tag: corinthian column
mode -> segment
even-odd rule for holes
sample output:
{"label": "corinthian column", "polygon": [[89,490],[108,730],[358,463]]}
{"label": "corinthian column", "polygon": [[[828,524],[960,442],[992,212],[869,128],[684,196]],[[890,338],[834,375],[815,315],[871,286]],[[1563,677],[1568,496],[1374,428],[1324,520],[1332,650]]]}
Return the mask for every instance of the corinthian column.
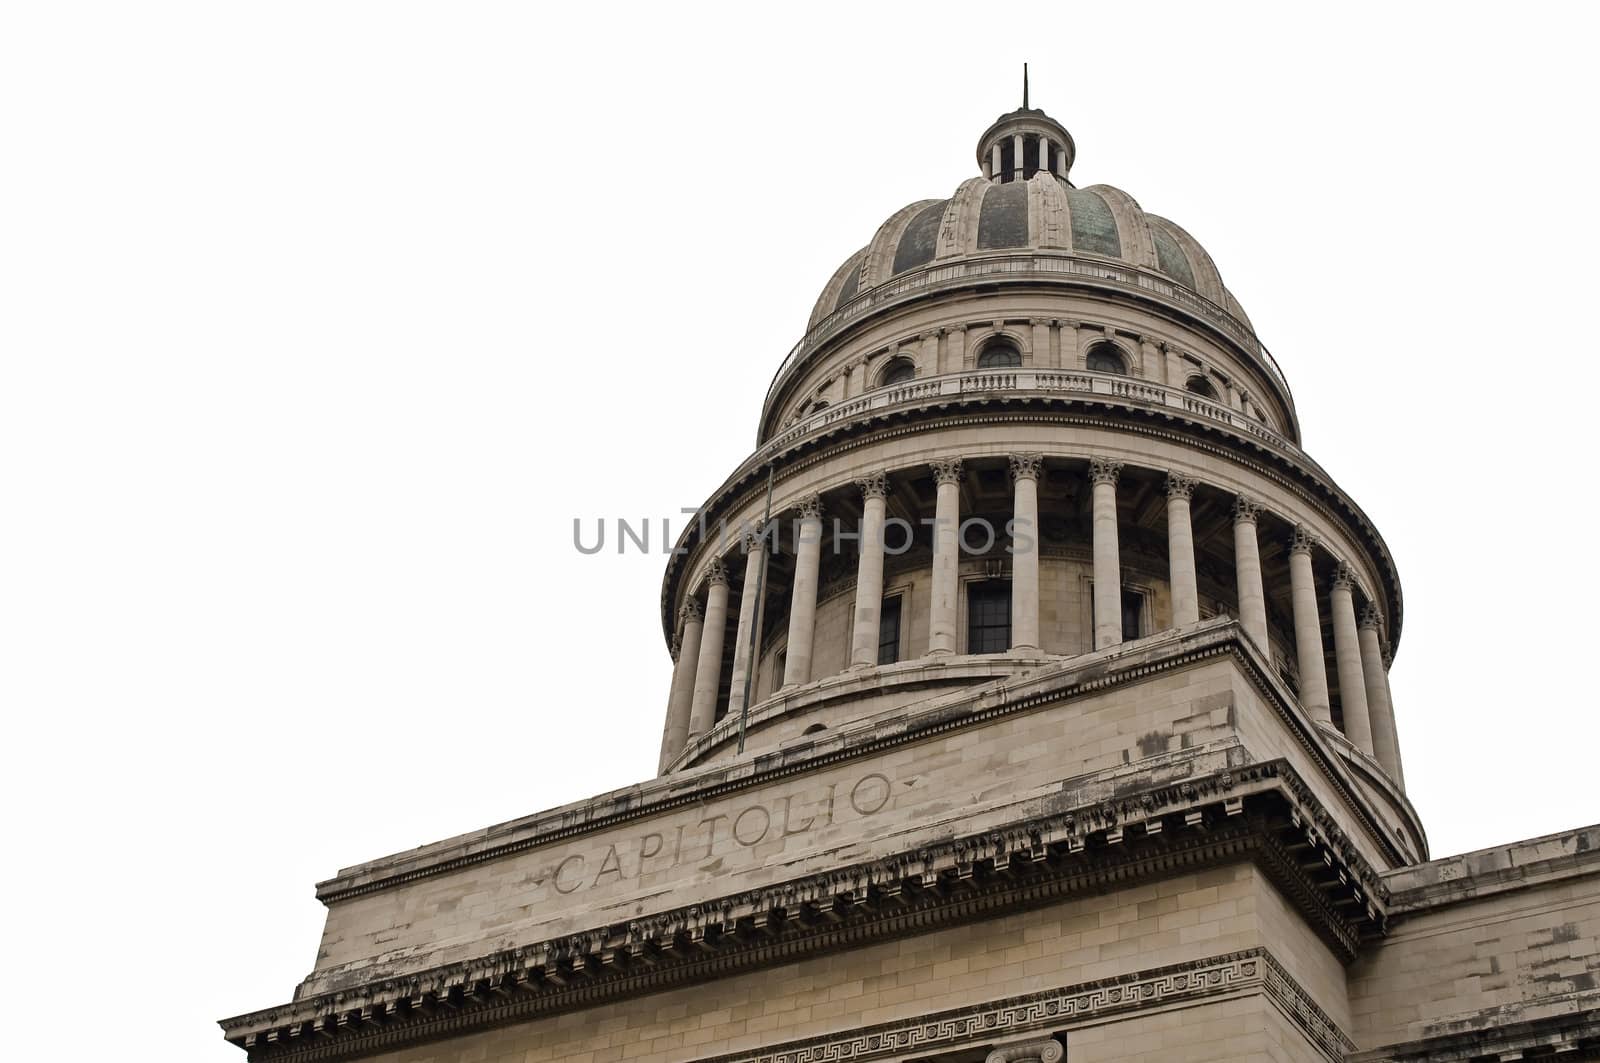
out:
{"label": "corinthian column", "polygon": [[961,458],[934,461],[931,466],[937,486],[936,512],[933,533],[932,582],[930,611],[929,655],[946,655],[956,652],[959,551],[959,497],[962,468]]}
{"label": "corinthian column", "polygon": [[1038,652],[1040,647],[1039,626],[1040,597],[1039,568],[1040,530],[1039,526],[1037,488],[1043,455],[1037,453],[1018,453],[1009,455],[1009,465],[1014,488],[1011,649]]}
{"label": "corinthian column", "polygon": [[884,532],[887,486],[885,473],[878,471],[856,481],[863,494],[863,516],[860,530],[858,570],[855,603],[855,613],[850,666],[855,669],[876,666],[878,662],[883,585],[884,555]]}
{"label": "corinthian column", "polygon": [[1167,497],[1167,522],[1169,553],[1169,575],[1172,597],[1173,627],[1183,627],[1199,621],[1199,607],[1190,504],[1196,480],[1170,471],[1166,479]]}
{"label": "corinthian column", "polygon": [[1264,654],[1268,652],[1268,630],[1259,549],[1257,523],[1261,505],[1247,496],[1239,495],[1235,501],[1233,524],[1239,618],[1242,628]]}
{"label": "corinthian column", "polygon": [[1117,520],[1116,487],[1122,463],[1092,457],[1090,464],[1090,478],[1093,486],[1092,515],[1094,602],[1094,647],[1098,649],[1119,644],[1122,640],[1121,580]]}
{"label": "corinthian column", "polygon": [[746,683],[750,662],[750,650],[753,639],[757,637],[756,627],[762,604],[757,595],[767,557],[766,539],[764,535],[753,533],[744,533],[743,540],[746,562],[732,667],[729,715],[740,713],[745,705]]}
{"label": "corinthian column", "polygon": [[682,752],[687,740],[697,660],[701,641],[703,619],[699,604],[691,597],[680,609],[678,616],[680,628],[674,647],[674,664],[658,771],[664,772],[668,764]]}
{"label": "corinthian column", "polygon": [[694,677],[688,737],[689,741],[709,731],[715,722],[716,701],[719,691],[722,656],[728,605],[728,586],[726,573],[721,560],[713,557],[707,572],[708,591],[704,625]]}
{"label": "corinthian column", "polygon": [[1358,637],[1364,682],[1371,724],[1374,756],[1396,784],[1403,790],[1404,782],[1396,728],[1379,631],[1383,619],[1376,606],[1369,602],[1361,614],[1358,625]]}
{"label": "corinthian column", "polygon": [[1353,600],[1354,570],[1342,560],[1337,566],[1330,594],[1336,670],[1340,685],[1344,732],[1353,744],[1369,755],[1374,755],[1374,737],[1370,719],[1361,659]]}
{"label": "corinthian column", "polygon": [[810,682],[815,625],[822,532],[820,497],[814,494],[801,500],[799,506],[801,516],[796,544],[796,557],[783,684],[785,688]]}
{"label": "corinthian column", "polygon": [[1311,552],[1315,539],[1303,525],[1296,525],[1290,544],[1289,563],[1301,703],[1315,721],[1332,726],[1331,713],[1320,620],[1311,560]]}

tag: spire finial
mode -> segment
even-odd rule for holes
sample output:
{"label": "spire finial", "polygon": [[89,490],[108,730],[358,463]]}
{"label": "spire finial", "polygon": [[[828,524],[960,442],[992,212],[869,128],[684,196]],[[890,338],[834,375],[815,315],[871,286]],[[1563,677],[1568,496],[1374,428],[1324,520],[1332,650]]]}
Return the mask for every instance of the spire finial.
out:
{"label": "spire finial", "polygon": [[1029,109],[1029,93],[1028,70],[1028,65],[1025,61],[1024,66],[1023,91],[1023,101],[1022,106],[1024,110]]}

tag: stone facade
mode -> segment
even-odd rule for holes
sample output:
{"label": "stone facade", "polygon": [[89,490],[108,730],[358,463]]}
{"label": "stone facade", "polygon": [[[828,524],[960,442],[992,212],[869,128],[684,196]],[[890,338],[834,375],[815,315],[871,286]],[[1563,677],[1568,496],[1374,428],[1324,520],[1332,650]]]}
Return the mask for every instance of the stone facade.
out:
{"label": "stone facade", "polygon": [[226,1036],[256,1060],[534,1061],[921,1061],[1579,1059],[1600,1055],[1600,827],[1434,861],[1406,787],[1387,669],[1398,644],[1403,603],[1394,564],[1373,523],[1303,450],[1289,388],[1198,242],[1112,187],[1069,184],[1076,145],[1058,122],[1028,107],[1000,119],[979,141],[980,178],[898,212],[835,274],[766,397],[758,448],[709,499],[667,567],[662,626],[675,661],[656,779],[346,870],[317,887],[329,913],[316,964],[289,1003],[223,1021]]}

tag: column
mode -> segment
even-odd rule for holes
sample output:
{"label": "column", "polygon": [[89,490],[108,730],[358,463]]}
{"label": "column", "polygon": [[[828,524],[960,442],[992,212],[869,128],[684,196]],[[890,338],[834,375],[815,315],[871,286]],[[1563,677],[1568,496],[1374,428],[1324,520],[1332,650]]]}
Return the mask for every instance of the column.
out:
{"label": "column", "polygon": [[746,560],[732,667],[729,714],[733,715],[742,711],[745,705],[747,675],[750,665],[750,651],[754,640],[759,637],[758,624],[763,602],[757,597],[767,559],[767,541],[765,535],[747,532],[742,536]]}
{"label": "column", "polygon": [[1140,353],[1140,361],[1143,367],[1143,374],[1145,378],[1154,382],[1159,382],[1164,379],[1166,370],[1164,357],[1153,339],[1144,335],[1137,336]]}
{"label": "column", "polygon": [[1000,143],[997,141],[992,147],[991,155],[992,159],[991,163],[992,179],[997,182],[1004,181],[1005,177],[1002,168],[1002,152]]}
{"label": "column", "polygon": [[708,593],[704,624],[694,677],[688,741],[708,732],[715,723],[716,702],[719,691],[722,656],[728,605],[728,586],[726,572],[720,559],[713,558],[707,572]]}
{"label": "column", "polygon": [[858,569],[850,667],[855,668],[875,667],[878,663],[881,613],[883,590],[884,546],[887,484],[884,472],[877,472],[855,481],[863,494],[863,515],[860,529]]}
{"label": "column", "polygon": [[667,765],[681,753],[687,741],[696,667],[701,641],[703,618],[698,602],[691,598],[680,608],[678,616],[680,627],[675,647],[673,672],[658,771],[665,772]]}
{"label": "column", "polygon": [[1264,656],[1269,654],[1268,628],[1259,551],[1257,522],[1261,505],[1247,496],[1237,495],[1235,501],[1233,524],[1239,621],[1245,633],[1254,641]]}
{"label": "column", "polygon": [[1380,641],[1381,613],[1370,601],[1363,610],[1358,623],[1358,638],[1363,676],[1371,726],[1374,756],[1396,784],[1403,790],[1404,783],[1396,730],[1384,658]]}
{"label": "column", "polygon": [[930,463],[937,486],[936,512],[933,533],[932,581],[930,609],[929,655],[948,655],[956,652],[959,551],[959,502],[962,460],[954,457]]}
{"label": "column", "polygon": [[1158,345],[1164,359],[1165,371],[1165,381],[1168,386],[1182,389],[1186,381],[1186,374],[1182,357],[1175,348],[1163,341]]}
{"label": "column", "polygon": [[1078,331],[1082,323],[1071,319],[1063,319],[1060,323],[1060,332],[1059,336],[1060,352],[1059,364],[1061,369],[1081,371],[1085,370],[1085,360],[1084,353],[1081,349]]}
{"label": "column", "polygon": [[1024,172],[1023,145],[1023,137],[1021,132],[1013,135],[1013,161],[1012,180],[1022,180]]}
{"label": "column", "polygon": [[783,685],[789,687],[810,682],[822,533],[820,497],[814,494],[801,500],[799,528],[796,537],[796,556]]}
{"label": "column", "polygon": [[1093,487],[1092,514],[1094,600],[1094,647],[1098,649],[1119,644],[1122,640],[1121,580],[1117,522],[1116,487],[1122,463],[1093,457],[1090,462],[1090,477]]}
{"label": "column", "polygon": [[1059,1042],[1051,1038],[1033,1040],[995,1048],[986,1056],[986,1063],[1061,1063],[1065,1058],[1065,1051]]}
{"label": "column", "polygon": [[1296,525],[1290,544],[1289,561],[1301,703],[1315,721],[1332,726],[1331,713],[1319,611],[1312,568],[1311,553],[1315,539],[1303,525]]}
{"label": "column", "polygon": [[1032,330],[1031,343],[1031,367],[1036,369],[1053,367],[1050,355],[1050,321],[1046,319],[1029,319]]}
{"label": "column", "polygon": [[949,327],[943,347],[943,354],[939,364],[941,373],[961,372],[965,367],[966,325],[955,325]]}
{"label": "column", "polygon": [[1334,641],[1336,673],[1340,684],[1343,727],[1346,737],[1363,752],[1374,756],[1374,743],[1361,660],[1354,603],[1355,574],[1351,566],[1341,561],[1337,564],[1330,594],[1330,604]]}
{"label": "column", "polygon": [[1038,480],[1042,465],[1042,453],[1014,453],[1009,456],[1009,468],[1014,487],[1014,513],[1013,517],[1011,649],[1038,654],[1040,647],[1040,585],[1039,581],[1040,529],[1038,510]]}
{"label": "column", "polygon": [[1199,603],[1191,517],[1191,498],[1197,482],[1192,478],[1169,471],[1166,482],[1167,496],[1167,524],[1169,555],[1169,576],[1172,597],[1173,627],[1182,627],[1199,623]]}
{"label": "column", "polygon": [[1051,173],[1049,162],[1049,152],[1050,142],[1047,136],[1041,135],[1038,142],[1038,171],[1046,173]]}

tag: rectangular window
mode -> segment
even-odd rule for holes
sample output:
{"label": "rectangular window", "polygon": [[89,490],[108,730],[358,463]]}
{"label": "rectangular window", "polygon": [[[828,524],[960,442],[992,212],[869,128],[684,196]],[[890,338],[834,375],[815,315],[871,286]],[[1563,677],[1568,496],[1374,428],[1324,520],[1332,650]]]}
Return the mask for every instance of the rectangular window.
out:
{"label": "rectangular window", "polygon": [[968,584],[968,652],[973,654],[1004,653],[1011,647],[1011,585],[1004,580]]}
{"label": "rectangular window", "polygon": [[896,663],[899,659],[901,610],[901,597],[897,595],[884,599],[881,604],[878,654],[878,664],[882,665]]}
{"label": "rectangular window", "polygon": [[1121,595],[1122,609],[1122,636],[1125,641],[1141,638],[1141,623],[1144,601],[1144,596],[1138,592],[1124,588]]}

